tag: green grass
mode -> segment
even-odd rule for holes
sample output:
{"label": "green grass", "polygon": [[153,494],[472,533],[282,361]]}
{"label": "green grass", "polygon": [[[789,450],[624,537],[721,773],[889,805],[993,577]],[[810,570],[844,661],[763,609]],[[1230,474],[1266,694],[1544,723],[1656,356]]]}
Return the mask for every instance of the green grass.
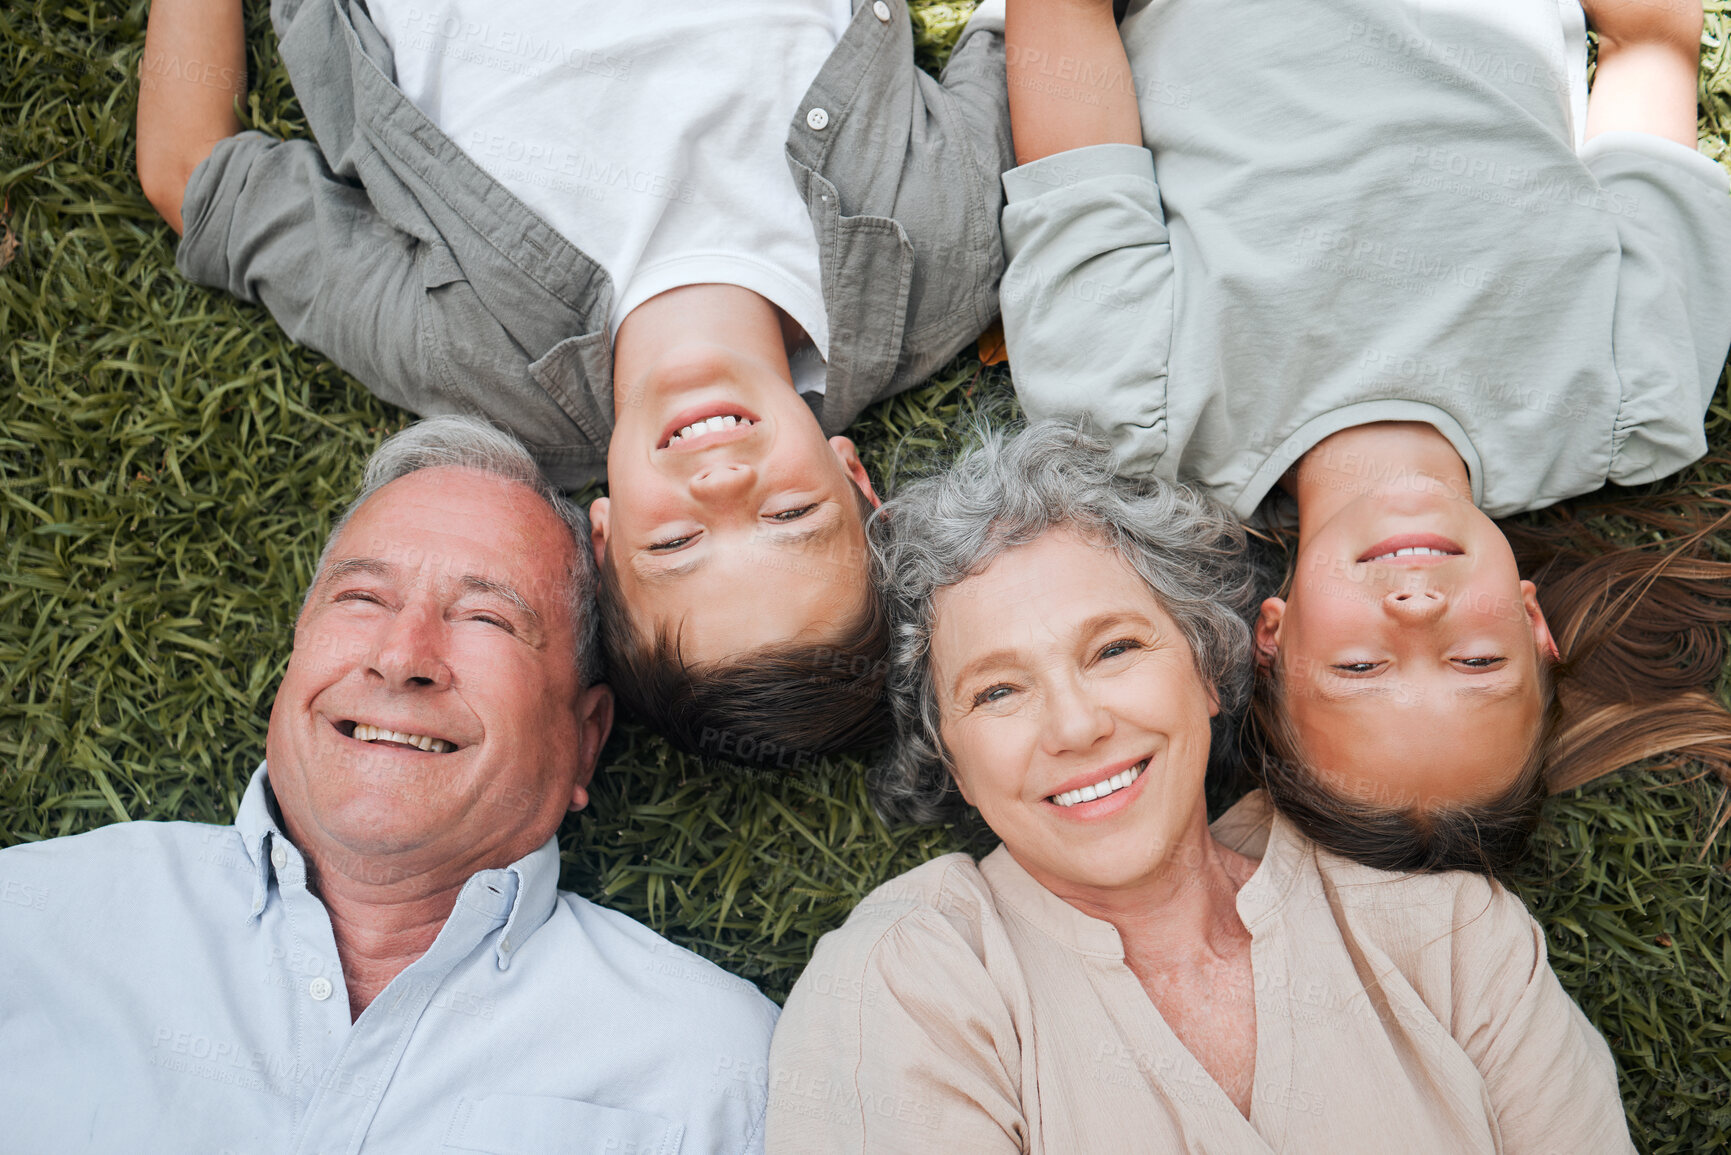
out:
{"label": "green grass", "polygon": [[[0,276],[0,846],[132,819],[227,821],[262,750],[268,708],[289,649],[292,616],[332,513],[349,496],[366,453],[405,420],[318,357],[290,346],[265,314],[187,284],[173,270],[171,236],[143,198],[132,174],[132,129],[145,6],[21,0],[0,7],[0,190],[16,252]],[[1552,801],[1521,891],[1546,927],[1558,976],[1613,1043],[1638,1143],[1653,1153],[1721,1150],[1731,1141],[1731,834],[1703,843],[1722,791],[1707,782],[1632,772]],[[700,769],[639,728],[624,727],[609,745],[592,806],[565,829],[566,885],[635,915],[782,996],[815,943],[873,885],[940,851],[985,845],[978,829],[885,831],[864,805],[862,766],[843,759],[797,777]],[[947,453],[966,413],[1008,408],[1008,378],[964,355],[927,386],[871,410],[856,435],[875,474],[889,481]],[[1718,0],[1709,16],[1703,147],[1731,161],[1731,20]],[[251,124],[296,133],[299,114],[255,3]],[[926,63],[937,62],[968,5],[916,3]],[[1716,449],[1731,449],[1731,421],[1722,397],[1709,426]]]}

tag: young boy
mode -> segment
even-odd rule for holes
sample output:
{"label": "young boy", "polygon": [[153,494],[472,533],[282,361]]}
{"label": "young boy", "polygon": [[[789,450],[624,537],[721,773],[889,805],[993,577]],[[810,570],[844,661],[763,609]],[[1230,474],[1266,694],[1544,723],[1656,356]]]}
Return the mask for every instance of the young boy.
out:
{"label": "young boy", "polygon": [[323,352],[385,399],[422,414],[477,412],[521,436],[556,483],[573,487],[607,472],[611,494],[590,509],[603,578],[603,628],[615,691],[688,750],[790,768],[826,751],[880,736],[883,631],[866,578],[862,522],[878,500],[843,428],[870,403],[918,383],[988,324],[996,311],[998,175],[1010,158],[999,16],[987,13],[964,30],[941,83],[919,72],[902,0],[760,0],[722,5],[676,0],[644,5],[496,0],[275,0],[271,19],[314,141],[240,131],[233,100],[244,93],[245,47],[239,0],[157,0],[150,18],[140,96],[138,166],[145,193],[182,236],[176,260],[188,277],[265,306],[290,336]]}
{"label": "young boy", "polygon": [[1592,648],[1592,640],[1549,625],[1492,517],[1539,508],[1612,482],[1635,485],[1669,475],[1706,452],[1702,421],[1731,341],[1731,205],[1725,172],[1693,147],[1701,10],[1695,0],[1587,4],[1601,40],[1594,89],[1586,98],[1584,13],[1574,0],[1342,0],[1133,3],[1119,32],[1107,0],[1012,0],[1007,19],[1011,106],[1019,168],[1006,174],[1004,321],[1018,394],[1030,416],[1081,415],[1114,440],[1125,471],[1199,482],[1246,518],[1268,500],[1295,500],[1299,539],[1290,593],[1265,602],[1256,631],[1279,763],[1298,767],[1282,806],[1314,817],[1306,832],[1341,849],[1329,832],[1383,830],[1383,849],[1359,860],[1394,870],[1469,864],[1488,842],[1517,847],[1536,806],[1557,720],[1555,686]]}

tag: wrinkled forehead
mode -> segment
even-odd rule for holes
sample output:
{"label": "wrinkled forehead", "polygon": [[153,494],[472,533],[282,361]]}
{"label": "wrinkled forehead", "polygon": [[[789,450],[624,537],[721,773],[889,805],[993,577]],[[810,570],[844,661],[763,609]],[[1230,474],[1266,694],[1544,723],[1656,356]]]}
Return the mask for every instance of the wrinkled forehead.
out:
{"label": "wrinkled forehead", "polygon": [[1172,625],[1158,594],[1119,550],[1083,531],[1062,525],[1044,531],[1032,540],[1004,546],[965,578],[933,588],[927,609],[930,638],[929,661],[936,666],[959,668],[981,653],[1019,651],[1026,658],[1041,650],[1067,649],[1075,634],[1111,620],[1134,617]]}
{"label": "wrinkled forehead", "polygon": [[406,583],[437,584],[470,581],[500,584],[537,603],[563,602],[569,593],[577,547],[571,529],[539,494],[525,484],[471,469],[441,467],[418,471],[388,483],[361,502],[328,541],[314,587],[346,574],[365,573]]}

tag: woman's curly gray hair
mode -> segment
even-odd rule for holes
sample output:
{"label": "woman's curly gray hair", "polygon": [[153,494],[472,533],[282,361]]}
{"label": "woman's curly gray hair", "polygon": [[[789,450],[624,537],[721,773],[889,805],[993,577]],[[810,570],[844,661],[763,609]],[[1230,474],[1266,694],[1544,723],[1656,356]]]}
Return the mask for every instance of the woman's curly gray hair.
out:
{"label": "woman's curly gray hair", "polygon": [[951,778],[929,658],[935,593],[982,571],[1002,552],[1029,543],[1053,528],[1065,527],[1119,554],[1141,577],[1190,645],[1199,675],[1216,689],[1221,709],[1215,728],[1215,745],[1247,701],[1251,668],[1250,614],[1254,594],[1243,529],[1228,511],[1190,487],[1155,479],[1117,477],[1109,444],[1066,423],[1048,420],[1013,435],[982,429],[978,444],[944,472],[908,485],[881,509],[870,526],[875,578],[893,628],[888,686],[897,732],[896,748],[871,782],[873,802],[888,822],[932,823],[953,819],[966,808]]}

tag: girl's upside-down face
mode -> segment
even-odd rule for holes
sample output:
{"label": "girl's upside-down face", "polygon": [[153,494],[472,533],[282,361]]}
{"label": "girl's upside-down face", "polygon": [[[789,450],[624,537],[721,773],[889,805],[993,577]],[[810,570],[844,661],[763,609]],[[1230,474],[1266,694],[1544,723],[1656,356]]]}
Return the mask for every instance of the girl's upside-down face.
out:
{"label": "girl's upside-down face", "polygon": [[1378,808],[1409,809],[1488,800],[1510,787],[1527,759],[1543,720],[1542,664],[1556,660],[1556,650],[1530,581],[1520,579],[1511,547],[1492,521],[1464,494],[1415,473],[1359,495],[1323,524],[1304,532],[1289,597],[1265,600],[1256,629],[1259,661],[1279,663],[1282,700],[1305,757],[1326,788]]}

